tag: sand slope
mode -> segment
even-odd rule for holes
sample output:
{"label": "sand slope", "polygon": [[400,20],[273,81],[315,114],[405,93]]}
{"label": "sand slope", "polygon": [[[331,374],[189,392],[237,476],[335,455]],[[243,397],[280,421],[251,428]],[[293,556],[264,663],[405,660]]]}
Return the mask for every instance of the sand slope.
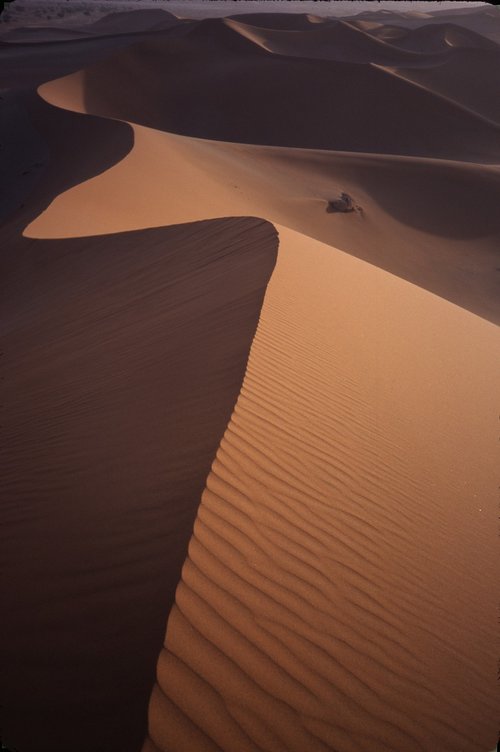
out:
{"label": "sand slope", "polygon": [[391,69],[395,74],[424,88],[450,100],[496,123],[500,123],[500,108],[496,94],[499,83],[500,46],[496,49],[474,48],[458,49],[445,61],[440,65],[420,69],[400,67]]}
{"label": "sand slope", "polygon": [[498,50],[498,46],[493,42],[485,37],[471,30],[449,22],[448,24],[435,24],[431,26],[425,26],[412,30],[405,30],[399,27],[379,26],[380,32],[386,40],[390,37],[393,45],[399,48],[416,52],[450,52],[450,48],[473,48]]}
{"label": "sand slope", "polygon": [[56,241],[28,241],[10,245],[8,257],[2,259],[3,389],[2,559],[4,575],[2,602],[9,616],[3,623],[4,710],[3,737],[27,752],[37,749],[66,750],[88,750],[88,739],[99,739],[100,749],[139,749],[146,730],[146,711],[156,660],[206,475],[239,391],[266,284],[273,268],[277,242],[273,228],[261,220],[231,219],[99,237]]}
{"label": "sand slope", "polygon": [[[253,40],[221,21],[182,24],[159,32],[152,16],[137,16],[141,36],[129,35],[131,17],[115,19],[117,33],[87,42],[3,45],[0,57],[9,66],[29,55],[28,67],[3,74],[20,89],[9,96],[7,131],[19,154],[29,142],[28,176],[11,174],[18,187],[2,226],[4,298],[6,414],[4,546],[9,581],[4,645],[8,647],[4,732],[19,752],[40,750],[40,735],[52,752],[96,748],[124,752],[139,750],[146,732],[146,709],[159,653],[144,752],[334,751],[483,752],[495,744],[495,534],[498,365],[498,242],[498,130],[491,83],[473,84],[493,50],[470,34],[435,56],[453,21],[442,19],[446,32],[418,34],[423,51],[398,51],[396,41],[380,43],[369,18],[347,28],[308,17],[289,23],[251,19]],[[284,27],[314,51],[313,38],[367,55],[347,63],[264,49],[258,39],[281,40]],[[353,197],[354,212],[332,214],[328,205],[345,190]],[[396,64],[374,67],[368,50],[389,50]],[[42,86],[38,98],[32,86],[80,67],[85,69]],[[432,22],[423,14],[403,17],[411,28]],[[429,66],[400,67],[410,59]],[[470,67],[461,88],[455,78]]]}
{"label": "sand slope", "polygon": [[[417,50],[393,48],[388,44],[355,25],[345,21],[313,24],[306,30],[295,31],[287,30],[271,30],[249,25],[236,19],[229,19],[224,22],[246,38],[251,40],[264,49],[276,54],[313,59],[336,60],[342,62],[392,64],[405,62],[409,65],[427,65],[438,61],[429,55],[423,58],[416,54]],[[424,52],[432,53],[436,50],[429,49]]]}
{"label": "sand slope", "polygon": [[[160,33],[86,69],[79,77],[86,111],[184,135],[232,142],[433,157],[489,163],[500,161],[498,126],[421,87],[416,87],[373,66],[350,62],[292,58],[269,53],[217,20],[202,21],[172,44]],[[407,62],[406,53],[400,53],[402,68]],[[116,84],[123,80],[127,81],[126,87]],[[157,70],[163,71],[161,76],[153,74]]]}
{"label": "sand slope", "polygon": [[90,33],[95,34],[112,33],[110,34],[130,33],[150,30],[159,28],[166,29],[182,23],[175,15],[163,9],[156,9],[144,9],[138,14],[135,10],[111,13],[81,28]]}
{"label": "sand slope", "polygon": [[353,20],[379,23],[383,25],[396,26],[409,29],[414,29],[424,27],[430,28],[434,25],[450,24],[456,24],[489,38],[496,42],[500,42],[500,13],[497,8],[488,4],[480,7],[466,8],[447,9],[430,13],[414,12],[398,12],[386,9],[379,11],[367,11],[356,15]]}
{"label": "sand slope", "polygon": [[[342,154],[337,152],[216,143],[174,135],[134,125],[134,148],[129,156],[104,175],[59,196],[48,209],[26,228],[26,233],[33,237],[63,237],[90,231],[98,233],[158,225],[164,220],[166,209],[178,221],[191,221],[195,219],[248,212],[285,225],[358,256],[496,322],[500,321],[497,268],[500,221],[496,209],[500,186],[500,175],[495,168],[438,160],[386,157],[373,154]],[[75,75],[41,88],[42,95],[57,105],[79,109],[83,108],[81,79]],[[362,210],[344,215],[328,214],[328,202],[346,189]],[[128,190],[139,179],[144,179],[144,190],[139,193]],[[83,210],[86,219],[83,231],[81,217]]]}
{"label": "sand slope", "polygon": [[[491,653],[495,630],[493,584],[498,575],[492,526],[487,520],[494,510],[495,398],[500,383],[494,364],[499,332],[495,328],[433,296],[310,239],[280,228],[280,258],[268,290],[242,391],[208,479],[158,667],[158,685],[150,704],[150,733],[159,750],[327,750],[470,751],[492,749],[495,736],[494,664]],[[465,397],[480,371],[481,379],[473,403]]]}

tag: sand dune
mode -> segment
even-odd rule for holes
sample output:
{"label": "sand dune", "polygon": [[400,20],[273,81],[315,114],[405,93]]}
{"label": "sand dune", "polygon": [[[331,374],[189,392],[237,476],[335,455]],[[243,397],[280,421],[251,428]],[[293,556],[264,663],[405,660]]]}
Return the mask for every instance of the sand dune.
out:
{"label": "sand dune", "polygon": [[50,29],[46,38],[38,43],[24,40],[24,33],[18,43],[14,36],[13,41],[0,42],[0,87],[7,89],[32,89],[40,84],[78,70],[119,48],[128,44],[131,40],[118,36],[104,39],[78,33],[77,38],[54,40]]}
{"label": "sand dune", "polygon": [[[31,89],[45,82],[81,69],[94,62],[105,58],[117,50],[128,47],[135,42],[160,34],[162,39],[170,34],[182,36],[191,25],[196,25],[197,22],[180,22],[165,11],[160,11],[161,16],[153,12],[154,19],[148,16],[142,24],[129,17],[137,14],[124,14],[127,18],[113,18],[123,14],[111,14],[96,22],[74,29],[66,28],[20,28],[11,30],[0,37],[0,87],[8,89]],[[159,20],[162,16],[166,17],[163,21]]]}
{"label": "sand dune", "polygon": [[111,13],[106,15],[83,28],[90,33],[96,34],[109,33],[114,34],[129,33],[159,29],[166,29],[180,24],[181,22],[175,15],[163,9],[143,9],[139,14],[135,11],[127,11]]}
{"label": "sand dune", "polygon": [[[162,130],[207,139],[256,144],[407,155],[494,163],[500,160],[498,127],[470,111],[419,87],[415,87],[373,66],[343,62],[283,57],[267,53],[217,20],[209,20],[198,24],[170,46],[160,33],[76,74],[84,96],[86,111]],[[154,70],[162,70],[163,76],[154,75]],[[126,78],[127,88],[118,84]]]}
{"label": "sand dune", "polygon": [[75,29],[48,27],[20,27],[7,31],[0,36],[1,43],[17,43],[44,44],[48,42],[53,42],[74,40],[82,38],[86,38],[90,35],[86,31],[82,31]]}
{"label": "sand dune", "polygon": [[500,124],[500,105],[496,94],[499,84],[500,47],[495,50],[475,48],[459,49],[441,65],[421,69],[400,67],[390,69],[398,76],[414,83],[469,110],[473,111],[492,122]]}
{"label": "sand dune", "polygon": [[388,64],[428,65],[438,61],[434,58],[429,56],[422,58],[415,53],[419,52],[440,52],[443,48],[435,49],[395,49],[386,43],[353,24],[343,21],[326,24],[316,24],[305,31],[269,30],[243,23],[237,19],[227,19],[225,23],[236,31],[265,49],[276,54],[313,59],[335,60],[342,62]]}
{"label": "sand dune", "polygon": [[284,13],[272,13],[268,12],[264,14],[256,12],[257,13],[240,13],[233,16],[229,16],[228,20],[234,21],[264,29],[289,30],[310,30],[313,24],[328,24],[333,23],[331,19],[303,13],[286,14]]}
{"label": "sand dune", "polygon": [[[398,27],[380,27],[380,36],[385,40],[391,39],[392,44],[399,48],[421,53],[427,53],[449,51],[450,47],[459,47],[498,50],[498,46],[494,42],[479,34],[456,24],[436,24],[431,26],[425,26],[412,30],[405,30]],[[376,30],[374,35],[378,36]]]}
{"label": "sand dune", "polygon": [[[500,316],[496,269],[500,227],[496,206],[500,185],[497,169],[442,161],[337,153],[333,152],[214,143],[134,126],[134,148],[128,157],[100,177],[63,194],[25,230],[30,237],[63,237],[82,233],[81,208],[85,213],[84,232],[99,233],[159,225],[168,210],[171,221],[182,222],[200,219],[200,206],[204,206],[205,217],[250,213],[290,227],[362,258],[498,323]],[[70,77],[41,88],[42,95],[63,107],[83,108],[79,77]],[[345,190],[353,197],[362,210],[346,215],[327,214],[328,201]],[[139,195],[128,188],[146,175],[146,189]]]}
{"label": "sand dune", "polygon": [[155,665],[205,479],[238,393],[267,282],[273,267],[277,242],[274,228],[259,219],[227,219],[99,237],[53,241],[18,240],[2,258],[3,314],[4,327],[2,495],[6,503],[2,512],[3,606],[10,617],[3,622],[3,680],[8,691],[2,732],[22,750],[55,750],[86,750],[92,738],[99,749],[139,749],[145,734],[147,704],[154,679]]}
{"label": "sand dune", "polygon": [[468,10],[463,8],[458,8],[451,11],[437,11],[432,14],[432,22],[443,23],[454,23],[471,30],[488,38],[500,44],[500,13],[497,8],[488,4],[482,7]]}
{"label": "sand dune", "polygon": [[[10,193],[2,197],[2,219],[6,218],[11,208],[17,209],[2,230],[9,242],[16,242],[28,222],[41,214],[55,197],[99,174],[105,172],[123,159],[132,149],[134,142],[133,130],[128,124],[90,116],[82,117],[73,112],[49,105],[34,92],[22,91],[5,95],[2,104],[3,137],[9,144],[10,150],[0,150],[0,159],[4,172],[10,170]],[[29,143],[24,134],[31,127]],[[81,207],[78,212],[81,218]]]}
{"label": "sand dune", "polygon": [[184,23],[171,13],[160,9],[148,9],[138,14],[134,11],[110,13],[92,22],[80,26],[46,27],[42,26],[32,27],[20,27],[8,30],[0,36],[1,43],[19,43],[42,44],[50,42],[77,40],[92,37],[106,37],[123,34],[132,35],[148,31],[169,29]]}
{"label": "sand dune", "polygon": [[457,24],[487,37],[495,41],[500,41],[500,14],[497,8],[485,5],[481,7],[445,9],[440,11],[435,9],[432,13],[412,12],[397,12],[393,10],[367,11],[357,14],[354,18],[359,21],[375,22],[387,26],[397,26],[409,29],[414,29],[425,26],[429,28],[436,24]]}
{"label": "sand dune", "polygon": [[[116,752],[271,752],[485,752],[495,744],[495,541],[498,351],[499,146],[494,77],[478,81],[498,52],[472,33],[496,20],[482,9],[473,14],[370,14],[347,23],[278,15],[180,23],[152,12],[109,17],[92,31],[93,39],[0,44],[3,80],[13,89],[0,103],[11,154],[0,153],[15,190],[2,207],[4,354],[4,560],[7,573],[3,708],[5,742],[25,752],[71,752],[92,748]],[[353,211],[334,211],[344,192]],[[383,66],[374,59],[382,49],[393,62]]]}
{"label": "sand dune", "polygon": [[[0,167],[4,180],[11,190],[3,190],[0,196],[0,221],[12,214],[22,203],[26,196],[31,193],[40,177],[43,168],[48,159],[48,150],[46,144],[28,118],[19,97],[11,96],[5,96],[1,103],[0,135]],[[5,149],[3,144],[8,144],[10,148]]]}
{"label": "sand dune", "polygon": [[[494,403],[498,382],[494,359],[498,330],[431,295],[312,240],[280,227],[280,258],[267,294],[240,397],[208,479],[158,665],[158,685],[150,704],[150,734],[158,749],[192,750],[399,750],[490,750],[495,734],[494,669],[490,650],[495,628],[491,585],[495,577],[494,530],[482,515],[494,512],[494,491],[489,483],[494,461]],[[463,400],[479,368],[485,380],[477,401]],[[485,554],[478,570],[477,555]]]}

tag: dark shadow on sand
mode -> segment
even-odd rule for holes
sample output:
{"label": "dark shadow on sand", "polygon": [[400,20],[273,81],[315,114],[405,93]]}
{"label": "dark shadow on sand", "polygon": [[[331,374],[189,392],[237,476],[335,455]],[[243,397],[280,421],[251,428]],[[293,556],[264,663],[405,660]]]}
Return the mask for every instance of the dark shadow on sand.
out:
{"label": "dark shadow on sand", "polygon": [[165,627],[207,474],[239,393],[267,284],[275,263],[278,237],[272,224],[253,218],[230,218],[95,237],[58,240],[21,239],[2,258],[4,340],[2,357],[3,401],[2,499],[3,631],[2,645],[3,729],[5,742],[25,752],[85,752],[89,749],[111,752],[138,752],[146,732],[147,707]]}
{"label": "dark shadow on sand", "polygon": [[88,112],[187,136],[227,142],[353,152],[414,156],[476,162],[494,163],[500,160],[500,128],[448,101],[389,74],[370,64],[301,58],[272,54],[246,39],[215,18],[191,26],[183,36],[151,36],[85,69],[84,96]]}
{"label": "dark shadow on sand", "polygon": [[[10,157],[17,164],[17,172],[26,171],[26,175],[12,175],[12,187],[17,182],[19,188],[11,189],[13,201],[8,202],[3,213],[5,220],[0,225],[4,237],[8,236],[11,243],[15,244],[19,241],[22,230],[49,206],[59,194],[109,169],[126,157],[133,147],[134,141],[133,129],[128,124],[90,115],[80,114],[50,105],[34,91],[16,91],[5,95],[0,104],[0,111],[11,113],[8,128]],[[29,139],[22,137],[29,126]],[[4,148],[0,153],[0,160],[4,159]],[[7,121],[2,116],[2,126]],[[33,131],[38,138],[33,138]]]}
{"label": "dark shadow on sand", "polygon": [[[277,236],[272,224],[253,218],[224,219],[94,237],[42,240],[23,237],[22,232],[60,193],[111,168],[133,148],[133,129],[126,123],[75,113],[49,105],[33,91],[20,90],[9,95],[9,134],[28,121],[30,130],[21,133],[17,158],[27,158],[21,189],[0,228],[3,338],[0,362],[3,389],[2,496],[3,637],[2,674],[2,721],[4,742],[24,752],[87,752],[88,748],[110,752],[138,752],[146,733],[147,707],[166,624],[205,481],[240,389],[265,290],[276,260]],[[33,155],[23,147],[32,139]]]}

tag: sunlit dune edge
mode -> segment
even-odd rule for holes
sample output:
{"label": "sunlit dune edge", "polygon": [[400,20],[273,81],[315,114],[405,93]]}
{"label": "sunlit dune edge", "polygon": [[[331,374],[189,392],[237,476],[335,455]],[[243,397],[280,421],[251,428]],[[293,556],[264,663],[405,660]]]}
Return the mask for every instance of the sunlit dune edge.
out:
{"label": "sunlit dune edge", "polygon": [[279,261],[268,290],[240,396],[208,479],[158,665],[158,684],[150,703],[150,735],[159,749],[319,750],[402,749],[483,750],[492,748],[495,732],[493,644],[495,601],[491,586],[497,574],[493,525],[495,456],[498,329],[419,289],[281,226]]}

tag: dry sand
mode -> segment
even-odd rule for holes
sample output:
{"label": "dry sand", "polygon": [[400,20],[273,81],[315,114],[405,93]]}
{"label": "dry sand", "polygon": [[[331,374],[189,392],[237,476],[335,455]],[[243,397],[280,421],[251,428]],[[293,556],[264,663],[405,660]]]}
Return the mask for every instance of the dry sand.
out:
{"label": "dry sand", "polygon": [[3,486],[8,503],[4,508],[3,553],[5,582],[2,603],[8,615],[2,627],[8,655],[2,660],[7,731],[19,750],[40,748],[40,738],[48,741],[42,749],[87,749],[89,735],[100,742],[100,749],[140,748],[145,728],[147,703],[157,656],[205,479],[239,391],[266,284],[273,267],[277,242],[274,227],[258,219],[227,219],[80,239],[12,242],[2,268],[4,337]]}
{"label": "dry sand", "polygon": [[[15,159],[8,164],[18,191],[3,207],[5,421],[6,563],[9,568],[5,717],[6,740],[22,752],[95,749],[138,751],[146,732],[145,712],[157,667],[143,752],[268,751],[484,752],[494,747],[497,728],[495,686],[496,486],[498,362],[499,125],[486,68],[499,57],[498,46],[480,35],[485,10],[432,23],[385,13],[384,22],[318,22],[306,16],[265,23],[257,17],[176,24],[170,17],[165,31],[143,15],[134,40],[133,17],[100,23],[112,33],[91,40],[7,42],[0,49],[12,80],[5,134],[20,153],[31,155],[15,180]],[[345,190],[356,210],[339,215],[326,210]],[[29,62],[15,80],[14,66],[29,51]]]}

